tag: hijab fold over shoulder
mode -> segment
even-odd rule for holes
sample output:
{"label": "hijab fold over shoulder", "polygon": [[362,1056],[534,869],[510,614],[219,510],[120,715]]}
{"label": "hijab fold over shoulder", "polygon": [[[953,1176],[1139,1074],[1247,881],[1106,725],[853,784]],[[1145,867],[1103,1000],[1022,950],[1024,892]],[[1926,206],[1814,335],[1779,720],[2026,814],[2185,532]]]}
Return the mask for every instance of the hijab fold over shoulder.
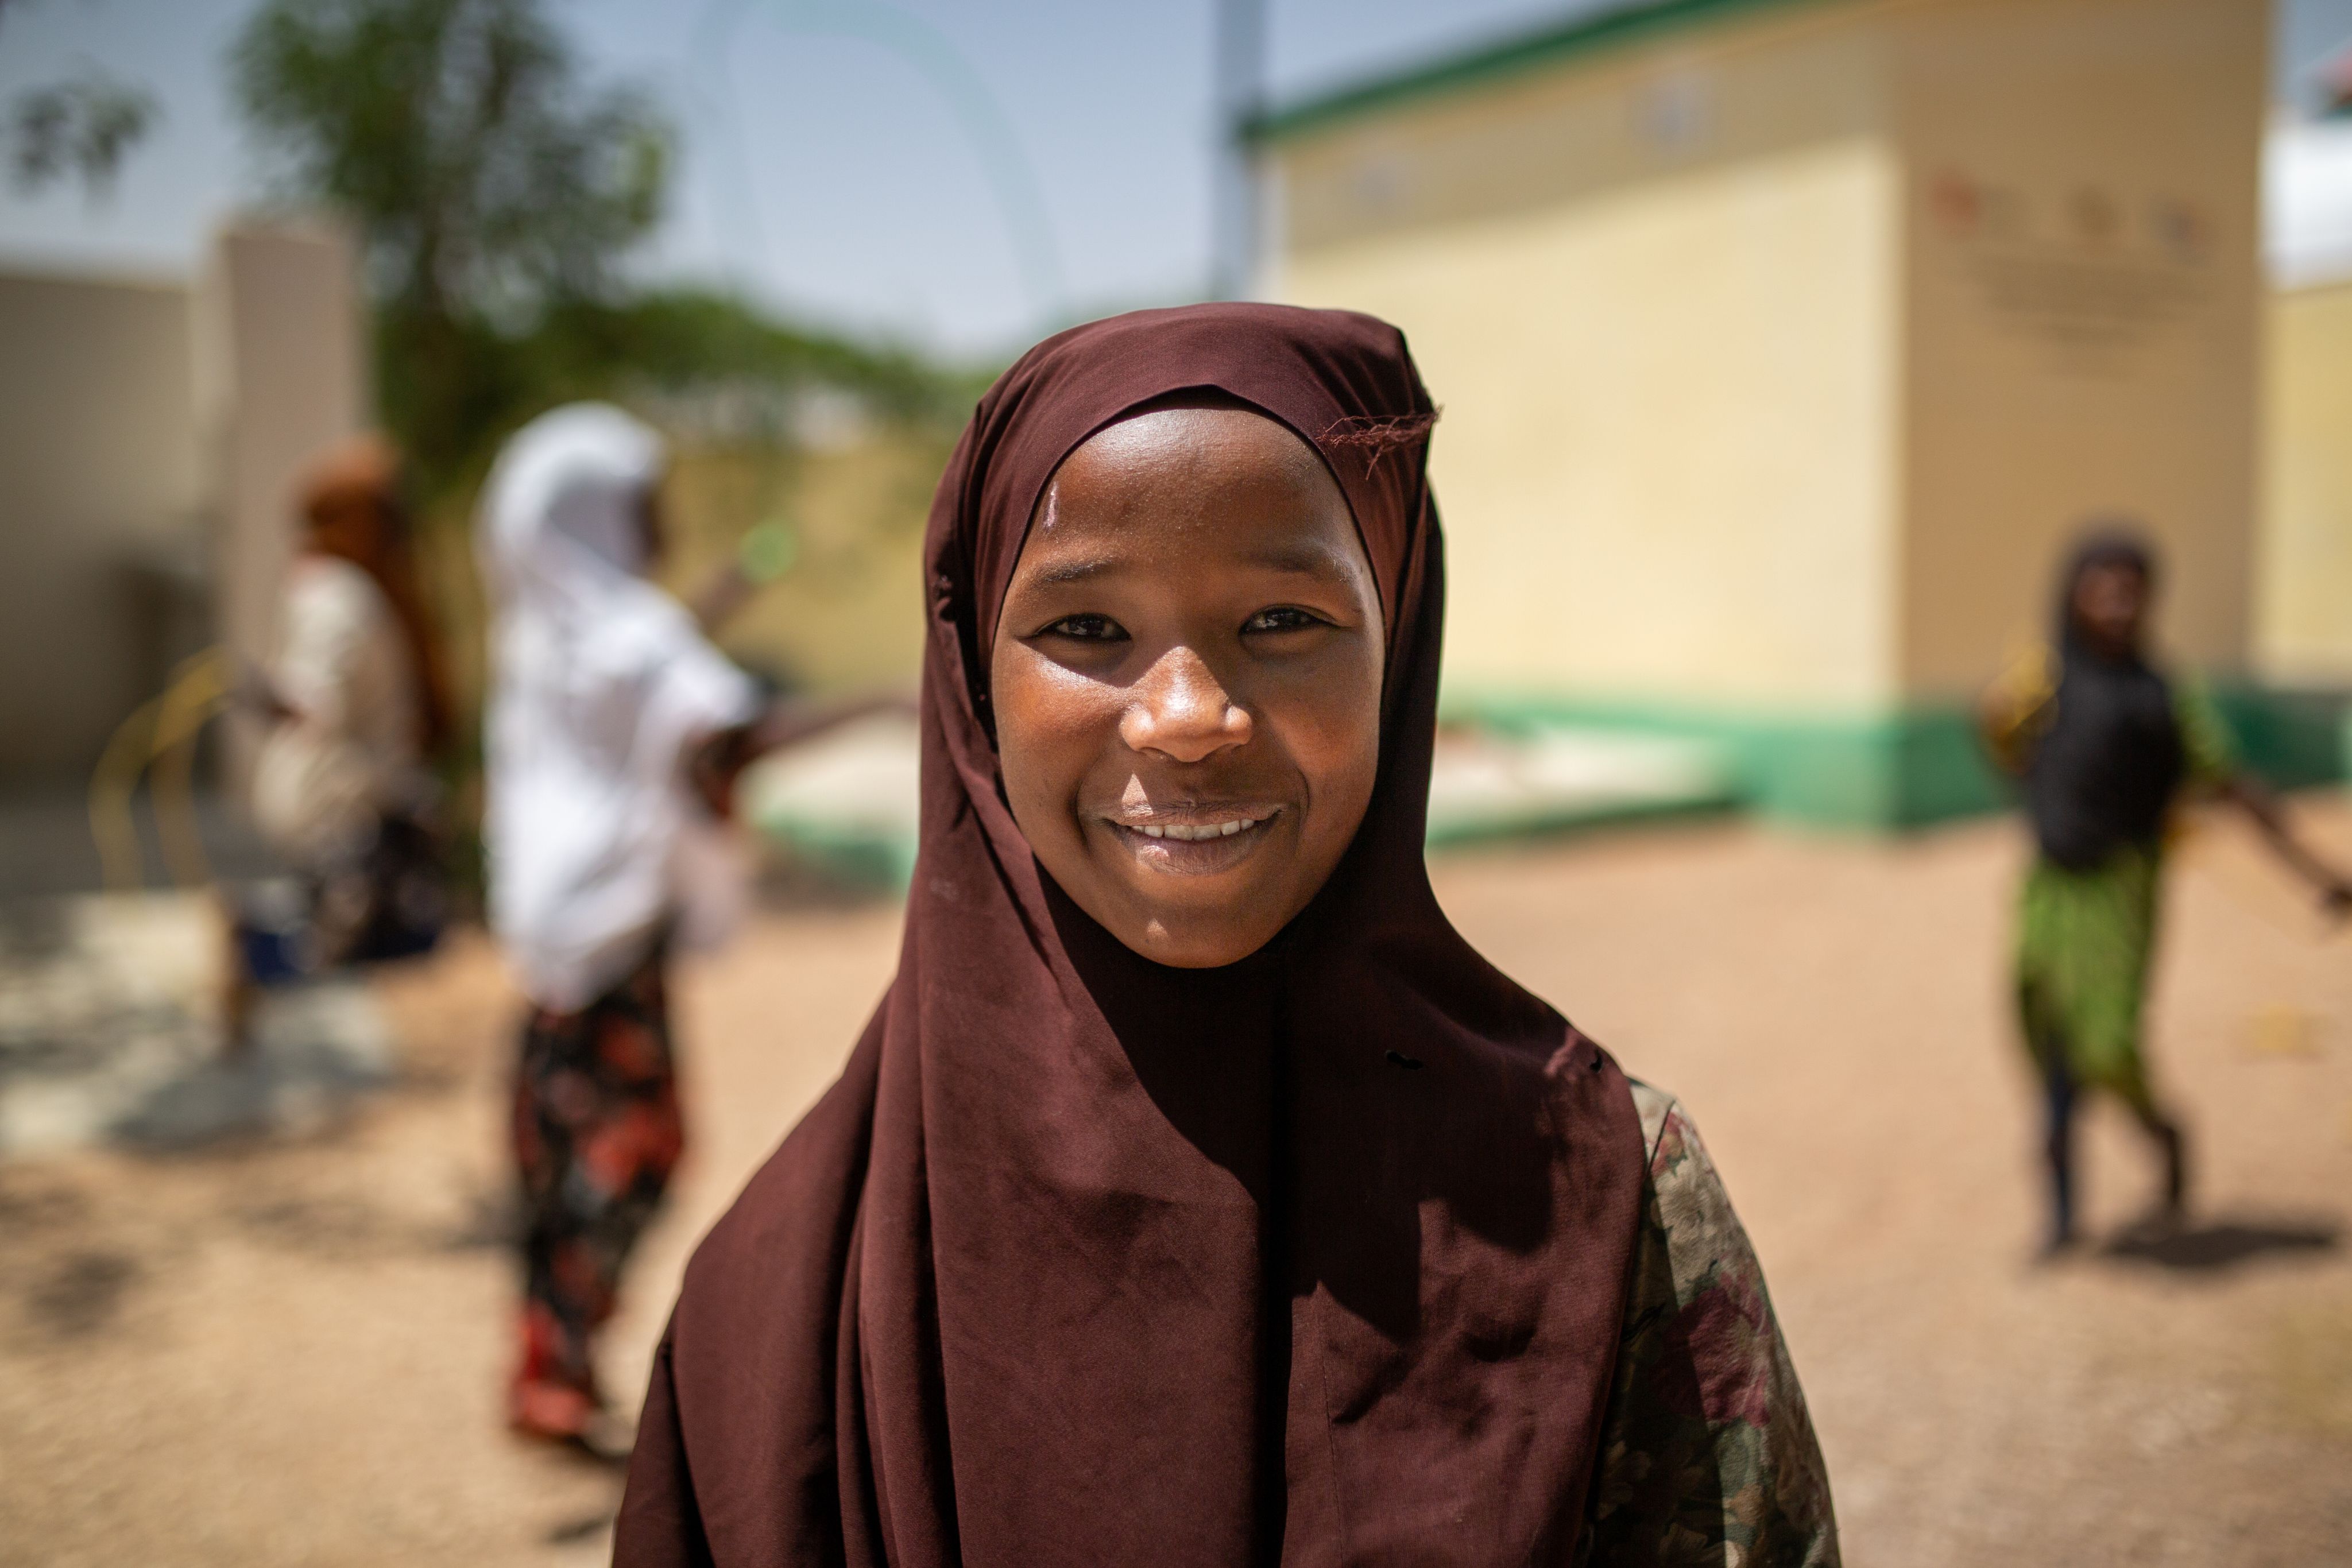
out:
{"label": "hijab fold over shoulder", "polygon": [[[898,975],[839,1081],[782,1145],[696,1253],[656,1365],[616,1539],[621,1564],[1489,1563],[1565,1561],[1582,1519],[1641,1190],[1641,1138],[1625,1082],[1605,1053],[1472,951],[1440,913],[1422,862],[1444,591],[1438,522],[1424,480],[1428,398],[1395,329],[1352,314],[1233,304],[1136,314],[1072,329],[1034,349],[983,397],[939,488],[926,539],[929,625],[922,688],[922,834]],[[1125,950],[1045,878],[1003,802],[987,706],[985,650],[1034,503],[1056,465],[1092,432],[1141,403],[1185,389],[1213,389],[1261,409],[1317,444],[1349,500],[1389,613],[1381,776],[1358,840],[1318,900],[1265,951],[1224,971],[1171,971]]]}

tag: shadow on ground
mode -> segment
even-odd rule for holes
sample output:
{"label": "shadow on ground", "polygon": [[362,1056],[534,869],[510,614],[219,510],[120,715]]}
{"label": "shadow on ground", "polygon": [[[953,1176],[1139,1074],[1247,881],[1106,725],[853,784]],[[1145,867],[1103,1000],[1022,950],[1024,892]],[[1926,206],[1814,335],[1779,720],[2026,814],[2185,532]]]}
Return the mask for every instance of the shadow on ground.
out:
{"label": "shadow on ground", "polygon": [[2134,1231],[2116,1238],[2101,1249],[2104,1257],[2190,1273],[2224,1271],[2272,1254],[2309,1255],[2330,1252],[2339,1245],[2340,1227],[2334,1221],[2273,1222],[2225,1220],[2167,1231]]}
{"label": "shadow on ground", "polygon": [[139,1151],[181,1151],[264,1136],[314,1134],[396,1081],[391,1031],[364,981],[347,974],[272,990],[258,999],[246,1051],[226,1051],[218,1018],[223,933],[218,906],[207,894],[144,892],[0,904],[0,1160],[110,1143]]}
{"label": "shadow on ground", "polygon": [[344,1038],[275,1040],[247,1056],[195,1061],[142,1088],[106,1129],[113,1142],[131,1148],[159,1152],[188,1151],[225,1140],[321,1130],[367,1092],[388,1086],[394,1076],[380,1050],[352,1050]]}

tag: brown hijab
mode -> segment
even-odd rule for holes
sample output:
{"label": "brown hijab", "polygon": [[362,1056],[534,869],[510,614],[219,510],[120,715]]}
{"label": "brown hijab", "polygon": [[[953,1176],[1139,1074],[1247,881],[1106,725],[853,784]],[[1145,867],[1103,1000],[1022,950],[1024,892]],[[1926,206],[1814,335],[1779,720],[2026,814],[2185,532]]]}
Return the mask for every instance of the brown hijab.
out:
{"label": "brown hijab", "polygon": [[[983,397],[939,488],[928,531],[929,632],[923,670],[921,839],[898,975],[844,1071],[698,1249],[655,1368],[616,1535],[618,1564],[1492,1563],[1566,1561],[1580,1526],[1618,1327],[1641,1184],[1641,1135],[1625,1082],[1604,1052],[1475,953],[1438,909],[1423,862],[1443,601],[1439,532],[1423,471],[1431,406],[1398,331],[1369,317],[1255,304],[1136,313],[1064,332],[1034,349]],[[1223,971],[1170,970],[1136,956],[1085,915],[1043,874],[1002,798],[985,685],[990,637],[1033,509],[1058,463],[1090,434],[1141,404],[1188,389],[1243,400],[1316,444],[1346,493],[1380,585],[1389,630],[1381,775],[1355,843],[1317,900],[1267,949]]]}

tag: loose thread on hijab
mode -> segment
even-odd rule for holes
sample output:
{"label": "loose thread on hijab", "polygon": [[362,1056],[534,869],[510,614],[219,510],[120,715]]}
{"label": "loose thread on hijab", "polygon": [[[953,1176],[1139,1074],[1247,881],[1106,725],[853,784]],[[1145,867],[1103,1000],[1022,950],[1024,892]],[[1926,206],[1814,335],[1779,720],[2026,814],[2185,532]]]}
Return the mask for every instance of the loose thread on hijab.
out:
{"label": "loose thread on hijab", "polygon": [[1323,447],[1352,447],[1365,450],[1368,475],[1374,471],[1386,455],[1426,438],[1443,411],[1434,407],[1427,412],[1395,415],[1356,415],[1335,420],[1318,439]]}

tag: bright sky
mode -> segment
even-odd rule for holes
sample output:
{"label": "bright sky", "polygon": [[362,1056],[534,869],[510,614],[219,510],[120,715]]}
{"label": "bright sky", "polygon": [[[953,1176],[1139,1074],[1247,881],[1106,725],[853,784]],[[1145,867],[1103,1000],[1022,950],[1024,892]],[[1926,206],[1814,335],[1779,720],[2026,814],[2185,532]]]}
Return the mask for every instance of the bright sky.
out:
{"label": "bright sky", "polygon": [[[1050,319],[1199,295],[1210,267],[1211,0],[550,0],[596,78],[640,81],[665,105],[682,132],[684,156],[669,215],[646,263],[659,272],[729,281],[799,314],[962,352],[1016,348]],[[263,190],[226,92],[224,55],[256,0],[9,0],[0,19],[0,103],[90,61],[155,93],[163,121],[131,155],[111,198],[94,204],[70,185],[30,196],[0,181],[0,258],[17,263],[176,275],[192,269],[210,227]],[[1277,102],[1611,4],[1609,0],[1269,0],[1272,92]],[[2352,0],[2280,0],[2277,55],[2282,97],[2305,98],[2308,66],[2352,35]],[[1018,249],[993,180],[1034,193],[1046,239]],[[986,156],[959,106],[1005,129],[1006,155]]]}

